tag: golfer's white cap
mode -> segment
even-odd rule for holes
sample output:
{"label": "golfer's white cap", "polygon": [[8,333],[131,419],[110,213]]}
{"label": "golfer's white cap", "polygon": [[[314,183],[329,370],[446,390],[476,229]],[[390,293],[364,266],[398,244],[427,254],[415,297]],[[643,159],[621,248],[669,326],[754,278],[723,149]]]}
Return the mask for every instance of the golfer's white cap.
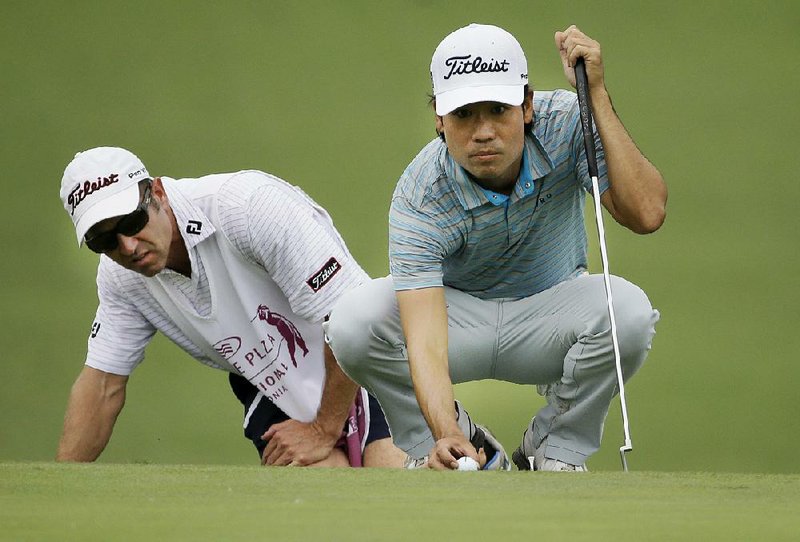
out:
{"label": "golfer's white cap", "polygon": [[138,182],[150,178],[147,170],[139,158],[129,151],[121,148],[111,147],[99,147],[78,153],[65,169],[61,183],[60,195],[65,209],[71,217],[75,227],[79,246],[83,243],[85,234],[92,226],[105,219],[130,213],[136,209],[140,200]]}
{"label": "golfer's white cap", "polygon": [[433,55],[431,65],[431,75],[437,115],[444,115],[467,104],[485,101],[491,101],[516,106],[522,104],[524,97],[524,87],[528,81],[527,60],[519,43],[510,33],[496,26],[472,23],[449,34],[438,46]]}

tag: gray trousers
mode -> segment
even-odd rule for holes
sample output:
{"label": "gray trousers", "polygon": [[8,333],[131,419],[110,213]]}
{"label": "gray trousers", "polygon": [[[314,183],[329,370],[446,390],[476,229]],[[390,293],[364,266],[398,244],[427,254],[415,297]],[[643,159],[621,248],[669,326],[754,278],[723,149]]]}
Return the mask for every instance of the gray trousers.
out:
{"label": "gray trousers", "polygon": [[[446,286],[449,368],[453,383],[490,379],[538,385],[548,404],[535,413],[533,441],[536,448],[546,439],[545,456],[574,464],[581,464],[599,449],[603,426],[611,400],[618,392],[614,354],[602,275],[583,275],[526,298],[483,300]],[[376,397],[384,410],[395,444],[413,457],[423,457],[432,449],[434,441],[417,403],[411,379],[395,293],[391,276],[371,281],[347,293],[337,302],[326,325],[327,339],[344,372]],[[612,289],[623,373],[626,380],[638,370],[646,358],[659,316],[642,290],[624,279],[612,276]]]}

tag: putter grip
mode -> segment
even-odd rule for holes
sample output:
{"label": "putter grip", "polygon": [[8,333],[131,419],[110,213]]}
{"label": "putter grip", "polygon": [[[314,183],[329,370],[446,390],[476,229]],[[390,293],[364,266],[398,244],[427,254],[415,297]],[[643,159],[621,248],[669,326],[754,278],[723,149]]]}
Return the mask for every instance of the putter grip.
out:
{"label": "putter grip", "polygon": [[574,68],[576,80],[576,85],[584,142],[589,173],[590,177],[597,177],[598,173],[591,107],[591,103],[588,88],[588,80],[585,65],[583,58],[578,58]]}

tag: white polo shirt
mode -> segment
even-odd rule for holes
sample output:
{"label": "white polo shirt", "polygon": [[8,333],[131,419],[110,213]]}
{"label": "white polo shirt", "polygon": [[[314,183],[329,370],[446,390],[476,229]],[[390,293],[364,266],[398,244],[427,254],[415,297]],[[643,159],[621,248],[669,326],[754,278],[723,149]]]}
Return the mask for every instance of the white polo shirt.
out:
{"label": "white polo shirt", "polygon": [[[286,309],[272,319],[320,324],[340,295],[369,278],[350,254],[327,213],[301,190],[276,177],[255,170],[192,179],[177,180],[161,177],[181,235],[188,249],[192,270],[191,278],[167,269],[150,279],[120,266],[105,256],[101,256],[97,277],[99,305],[88,343],[86,365],[114,374],[129,375],[143,359],[145,348],[156,331],[160,331],[198,361],[219,369],[236,372],[235,368],[194,333],[184,333],[171,312],[178,306],[192,307],[185,312],[200,321],[213,315],[223,321],[225,316],[214,312],[225,305],[216,296],[229,294],[230,285],[218,280],[215,286],[209,283],[203,254],[212,254],[208,247],[226,237],[225,244],[248,266],[264,271],[286,303]],[[161,302],[153,293],[155,283],[176,303],[171,307]],[[197,195],[208,182],[219,187],[204,198],[213,202],[201,204]],[[301,340],[292,343],[292,348],[304,347]],[[270,337],[281,338],[273,327]],[[257,314],[246,314],[258,323]],[[278,323],[286,330],[295,326]],[[261,319],[266,327],[266,312]]]}

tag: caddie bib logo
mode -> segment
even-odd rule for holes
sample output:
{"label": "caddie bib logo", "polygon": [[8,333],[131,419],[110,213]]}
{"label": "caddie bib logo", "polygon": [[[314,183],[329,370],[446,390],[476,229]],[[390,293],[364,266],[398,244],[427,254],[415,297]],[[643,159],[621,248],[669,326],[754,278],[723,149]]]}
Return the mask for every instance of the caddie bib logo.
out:
{"label": "caddie bib logo", "polygon": [[[286,347],[294,367],[298,367],[296,356],[297,349],[300,348],[304,357],[309,352],[301,334],[293,323],[287,318],[277,313],[270,311],[266,305],[259,305],[256,316],[260,321],[264,321],[267,325],[272,327],[280,336],[280,340],[285,341]],[[274,345],[275,339],[268,333],[268,337]]]}
{"label": "caddie bib logo", "polygon": [[258,342],[251,344],[243,344],[240,336],[230,336],[215,343],[214,348],[243,376],[256,386],[270,399],[276,399],[286,392],[284,381],[291,371],[298,367],[298,363],[309,354],[309,349],[301,333],[290,319],[270,309],[267,305],[259,304],[250,322],[261,322],[264,335]]}
{"label": "caddie bib logo", "polygon": [[239,350],[242,344],[241,338],[237,336],[231,336],[219,341],[213,345],[214,350],[218,352],[223,359],[227,360],[234,356]]}

